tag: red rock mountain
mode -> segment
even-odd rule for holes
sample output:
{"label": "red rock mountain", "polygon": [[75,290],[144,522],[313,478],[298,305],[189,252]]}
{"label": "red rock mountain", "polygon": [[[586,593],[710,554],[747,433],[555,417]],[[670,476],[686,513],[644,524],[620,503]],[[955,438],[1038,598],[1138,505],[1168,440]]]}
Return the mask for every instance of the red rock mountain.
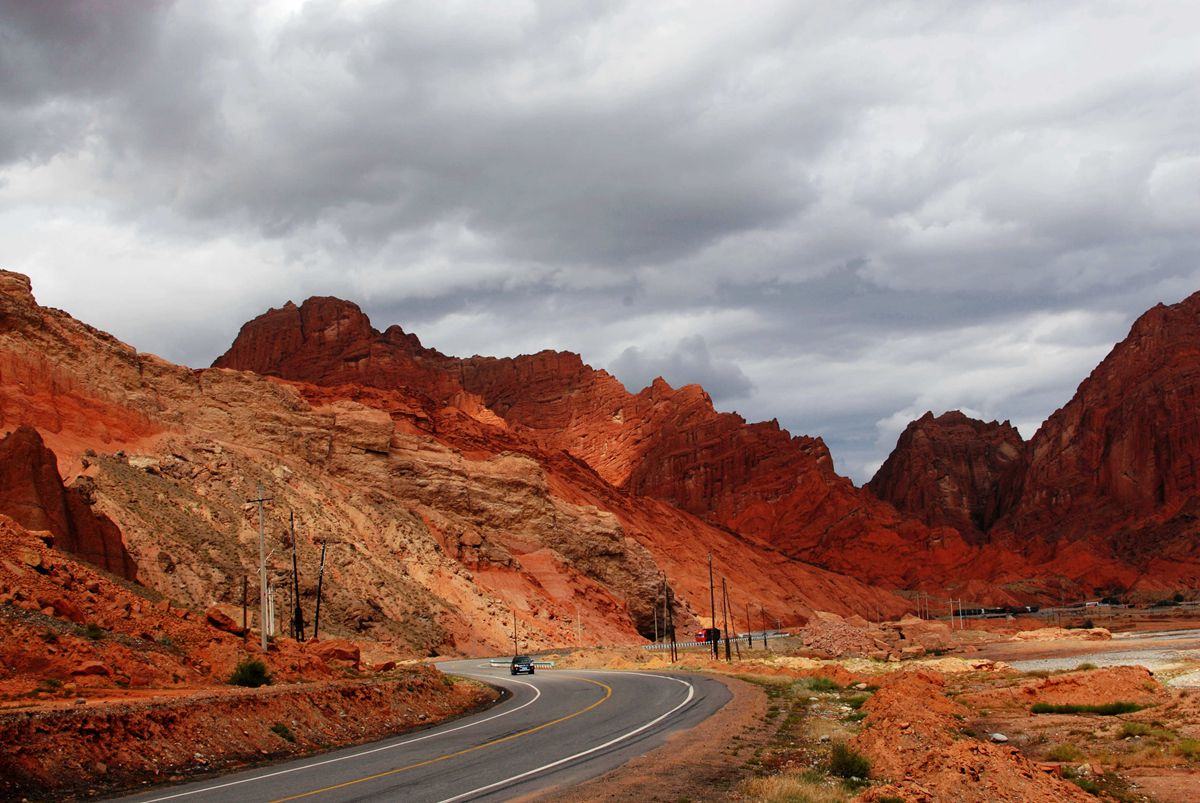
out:
{"label": "red rock mountain", "polygon": [[1072,400],[1049,417],[1029,443],[1030,464],[1021,500],[1005,524],[1011,529],[1050,540],[1107,537],[1122,555],[1195,556],[1200,508],[1200,296],[1199,292],[1172,306],[1157,305],[1138,318],[1128,334],[1081,384]]}
{"label": "red rock mountain", "polygon": [[101,568],[128,579],[136,579],[136,566],[124,546],[120,530],[108,517],[92,509],[86,483],[69,488],[64,486],[54,453],[47,449],[38,431],[30,426],[21,426],[0,440],[0,513],[8,516],[27,529],[52,533],[55,547],[72,553]]}
{"label": "red rock mountain", "polygon": [[[290,517],[295,516],[302,605],[312,615],[321,542],[328,541],[321,631],[393,643],[420,655],[430,652],[490,653],[511,648],[512,619],[516,615],[522,650],[567,644],[628,643],[655,632],[656,602],[664,577],[672,589],[680,628],[692,627],[708,612],[707,555],[730,581],[732,601],[795,624],[816,610],[897,616],[910,605],[887,590],[809,564],[758,538],[718,527],[674,505],[615,486],[583,459],[554,445],[560,434],[519,423],[518,411],[530,411],[529,394],[551,389],[533,382],[506,404],[504,361],[454,360],[427,349],[397,327],[377,334],[355,306],[325,298],[275,311],[248,326],[223,364],[244,362],[265,374],[221,368],[193,370],[144,354],[60,311],[37,305],[28,278],[0,270],[0,434],[28,425],[57,453],[60,468],[118,526],[141,583],[203,611],[214,605],[239,613],[243,580],[257,573],[258,511],[248,502],[262,488],[273,500],[265,509],[269,572],[279,589],[290,574]],[[592,372],[576,359],[545,354],[522,362],[543,360],[586,377]],[[596,396],[625,390],[610,377],[594,385]],[[572,404],[558,406],[570,429]],[[484,389],[508,418],[487,405]]]}
{"label": "red rock mountain", "polygon": [[936,417],[930,412],[910,423],[900,437],[897,446],[866,487],[877,496],[932,526],[944,525],[956,528],[975,544],[985,540],[984,534],[1004,515],[1010,512],[1019,498],[1027,464],[1025,444],[1018,431],[1006,421],[987,423],[970,418],[957,410]]}
{"label": "red rock mountain", "polygon": [[674,389],[660,379],[634,395],[609,373],[587,366],[577,354],[547,351],[513,358],[452,358],[428,348],[396,326],[377,333],[356,304],[329,298],[316,298],[270,311],[245,325],[229,351],[215,362],[214,367],[233,368],[330,387],[345,386],[400,390],[419,396],[429,409],[469,399],[504,420],[512,432],[551,451],[564,451],[593,469],[604,481],[634,498],[656,498],[726,529],[770,544],[787,555],[874,583],[903,588],[972,560],[967,545],[956,530],[934,530],[904,516],[835,473],[827,448],[819,438],[791,436],[774,421],[750,424],[736,414],[716,412],[709,396],[696,384]]}
{"label": "red rock mountain", "polygon": [[945,523],[1025,558],[1045,573],[1052,571],[1099,588],[1169,589],[1193,585],[1200,579],[1200,296],[1199,292],[1174,305],[1157,305],[1135,321],[1130,332],[1080,385],[1072,400],[1049,417],[1026,445],[1008,424],[986,424],[952,412],[934,419],[930,413],[910,424],[868,488],[900,509],[931,523]]}

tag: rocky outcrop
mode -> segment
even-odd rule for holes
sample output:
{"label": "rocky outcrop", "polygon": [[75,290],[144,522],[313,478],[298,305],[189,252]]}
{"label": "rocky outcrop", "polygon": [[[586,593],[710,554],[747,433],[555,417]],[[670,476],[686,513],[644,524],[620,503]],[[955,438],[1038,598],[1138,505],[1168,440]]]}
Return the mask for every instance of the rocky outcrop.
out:
{"label": "rocky outcrop", "polygon": [[948,526],[957,529],[975,543],[985,540],[984,535],[999,519],[1010,511],[1019,499],[1027,463],[1024,441],[1017,430],[1007,422],[985,422],[970,418],[959,411],[949,411],[935,418],[931,412],[910,423],[900,437],[896,447],[866,487],[879,498],[932,526]]}
{"label": "rocky outcrop", "polygon": [[73,553],[98,566],[128,579],[136,579],[136,566],[125,548],[120,530],[108,517],[93,510],[86,486],[65,488],[55,454],[46,447],[38,431],[28,426],[20,426],[0,441],[0,511],[28,529],[49,532],[53,537],[55,546]]}
{"label": "rocky outcrop", "polygon": [[1118,553],[1126,557],[1191,553],[1200,529],[1200,371],[1200,296],[1198,292],[1178,304],[1152,307],[1133,324],[1130,332],[1080,385],[1074,397],[1046,421],[1030,442],[1031,458],[1022,499],[1006,525],[1015,532],[1033,534],[1048,540],[1109,537]]}

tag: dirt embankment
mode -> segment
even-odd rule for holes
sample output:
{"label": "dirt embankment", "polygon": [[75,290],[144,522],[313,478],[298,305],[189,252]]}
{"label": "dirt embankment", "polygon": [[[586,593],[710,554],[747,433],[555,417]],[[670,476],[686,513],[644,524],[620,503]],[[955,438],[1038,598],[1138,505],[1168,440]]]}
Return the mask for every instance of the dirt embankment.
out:
{"label": "dirt embankment", "polygon": [[870,801],[899,797],[907,801],[1026,801],[1030,803],[1058,803],[1062,801],[1088,801],[1094,799],[1078,787],[1051,775],[1011,746],[983,742],[962,733],[962,722],[968,711],[944,695],[944,679],[935,673],[919,672],[900,672],[888,678],[878,692],[862,707],[867,713],[862,729],[850,743],[871,761],[871,776],[890,781],[888,785],[871,789],[862,798]]}
{"label": "dirt embankment", "polygon": [[176,781],[195,774],[381,738],[452,717],[495,701],[495,690],[470,681],[453,681],[430,667],[418,666],[394,671],[385,679],[343,681],[254,689],[232,689],[196,694],[185,697],[0,714],[0,786],[0,798],[15,799],[28,794],[61,796],[101,788],[113,790],[142,784]]}
{"label": "dirt embankment", "polygon": [[1011,686],[962,696],[962,702],[973,707],[990,709],[1015,707],[1028,709],[1032,704],[1041,703],[1056,705],[1099,705],[1126,702],[1142,705],[1154,705],[1166,699],[1166,692],[1149,671],[1141,666],[1116,666],[1088,671],[1080,671],[1027,681]]}

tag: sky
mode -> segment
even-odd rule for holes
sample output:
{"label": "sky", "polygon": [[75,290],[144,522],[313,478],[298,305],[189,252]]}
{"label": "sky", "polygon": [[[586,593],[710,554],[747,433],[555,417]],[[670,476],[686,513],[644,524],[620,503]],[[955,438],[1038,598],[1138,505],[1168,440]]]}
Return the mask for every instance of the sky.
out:
{"label": "sky", "polygon": [[145,350],[191,366],[205,366],[226,349],[242,323],[269,308],[319,294],[358,301],[380,330],[395,322],[446,354],[516,355],[548,348],[574,350],[636,391],[660,375],[674,385],[702,383],[718,407],[826,439],[839,470],[860,483],[871,477],[908,421],[929,410],[961,409],[984,419],[1010,420],[1029,438],[1147,307],[1200,291],[1200,5],[1170,2],[568,2],[53,2],[0,0],[0,267],[31,275],[36,297]]}

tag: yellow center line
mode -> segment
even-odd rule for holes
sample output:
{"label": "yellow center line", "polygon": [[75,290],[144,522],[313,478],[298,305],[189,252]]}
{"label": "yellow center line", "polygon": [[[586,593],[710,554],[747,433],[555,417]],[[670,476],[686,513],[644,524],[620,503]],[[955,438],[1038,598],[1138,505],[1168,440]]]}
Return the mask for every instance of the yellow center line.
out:
{"label": "yellow center line", "polygon": [[271,803],[285,803],[389,776],[436,763],[532,734],[555,725],[569,720],[593,710],[605,702],[612,696],[613,690],[607,684],[587,678],[577,677],[573,678],[604,688],[605,692],[602,698],[578,711],[529,729],[461,750],[416,763],[356,779],[271,801]]}

